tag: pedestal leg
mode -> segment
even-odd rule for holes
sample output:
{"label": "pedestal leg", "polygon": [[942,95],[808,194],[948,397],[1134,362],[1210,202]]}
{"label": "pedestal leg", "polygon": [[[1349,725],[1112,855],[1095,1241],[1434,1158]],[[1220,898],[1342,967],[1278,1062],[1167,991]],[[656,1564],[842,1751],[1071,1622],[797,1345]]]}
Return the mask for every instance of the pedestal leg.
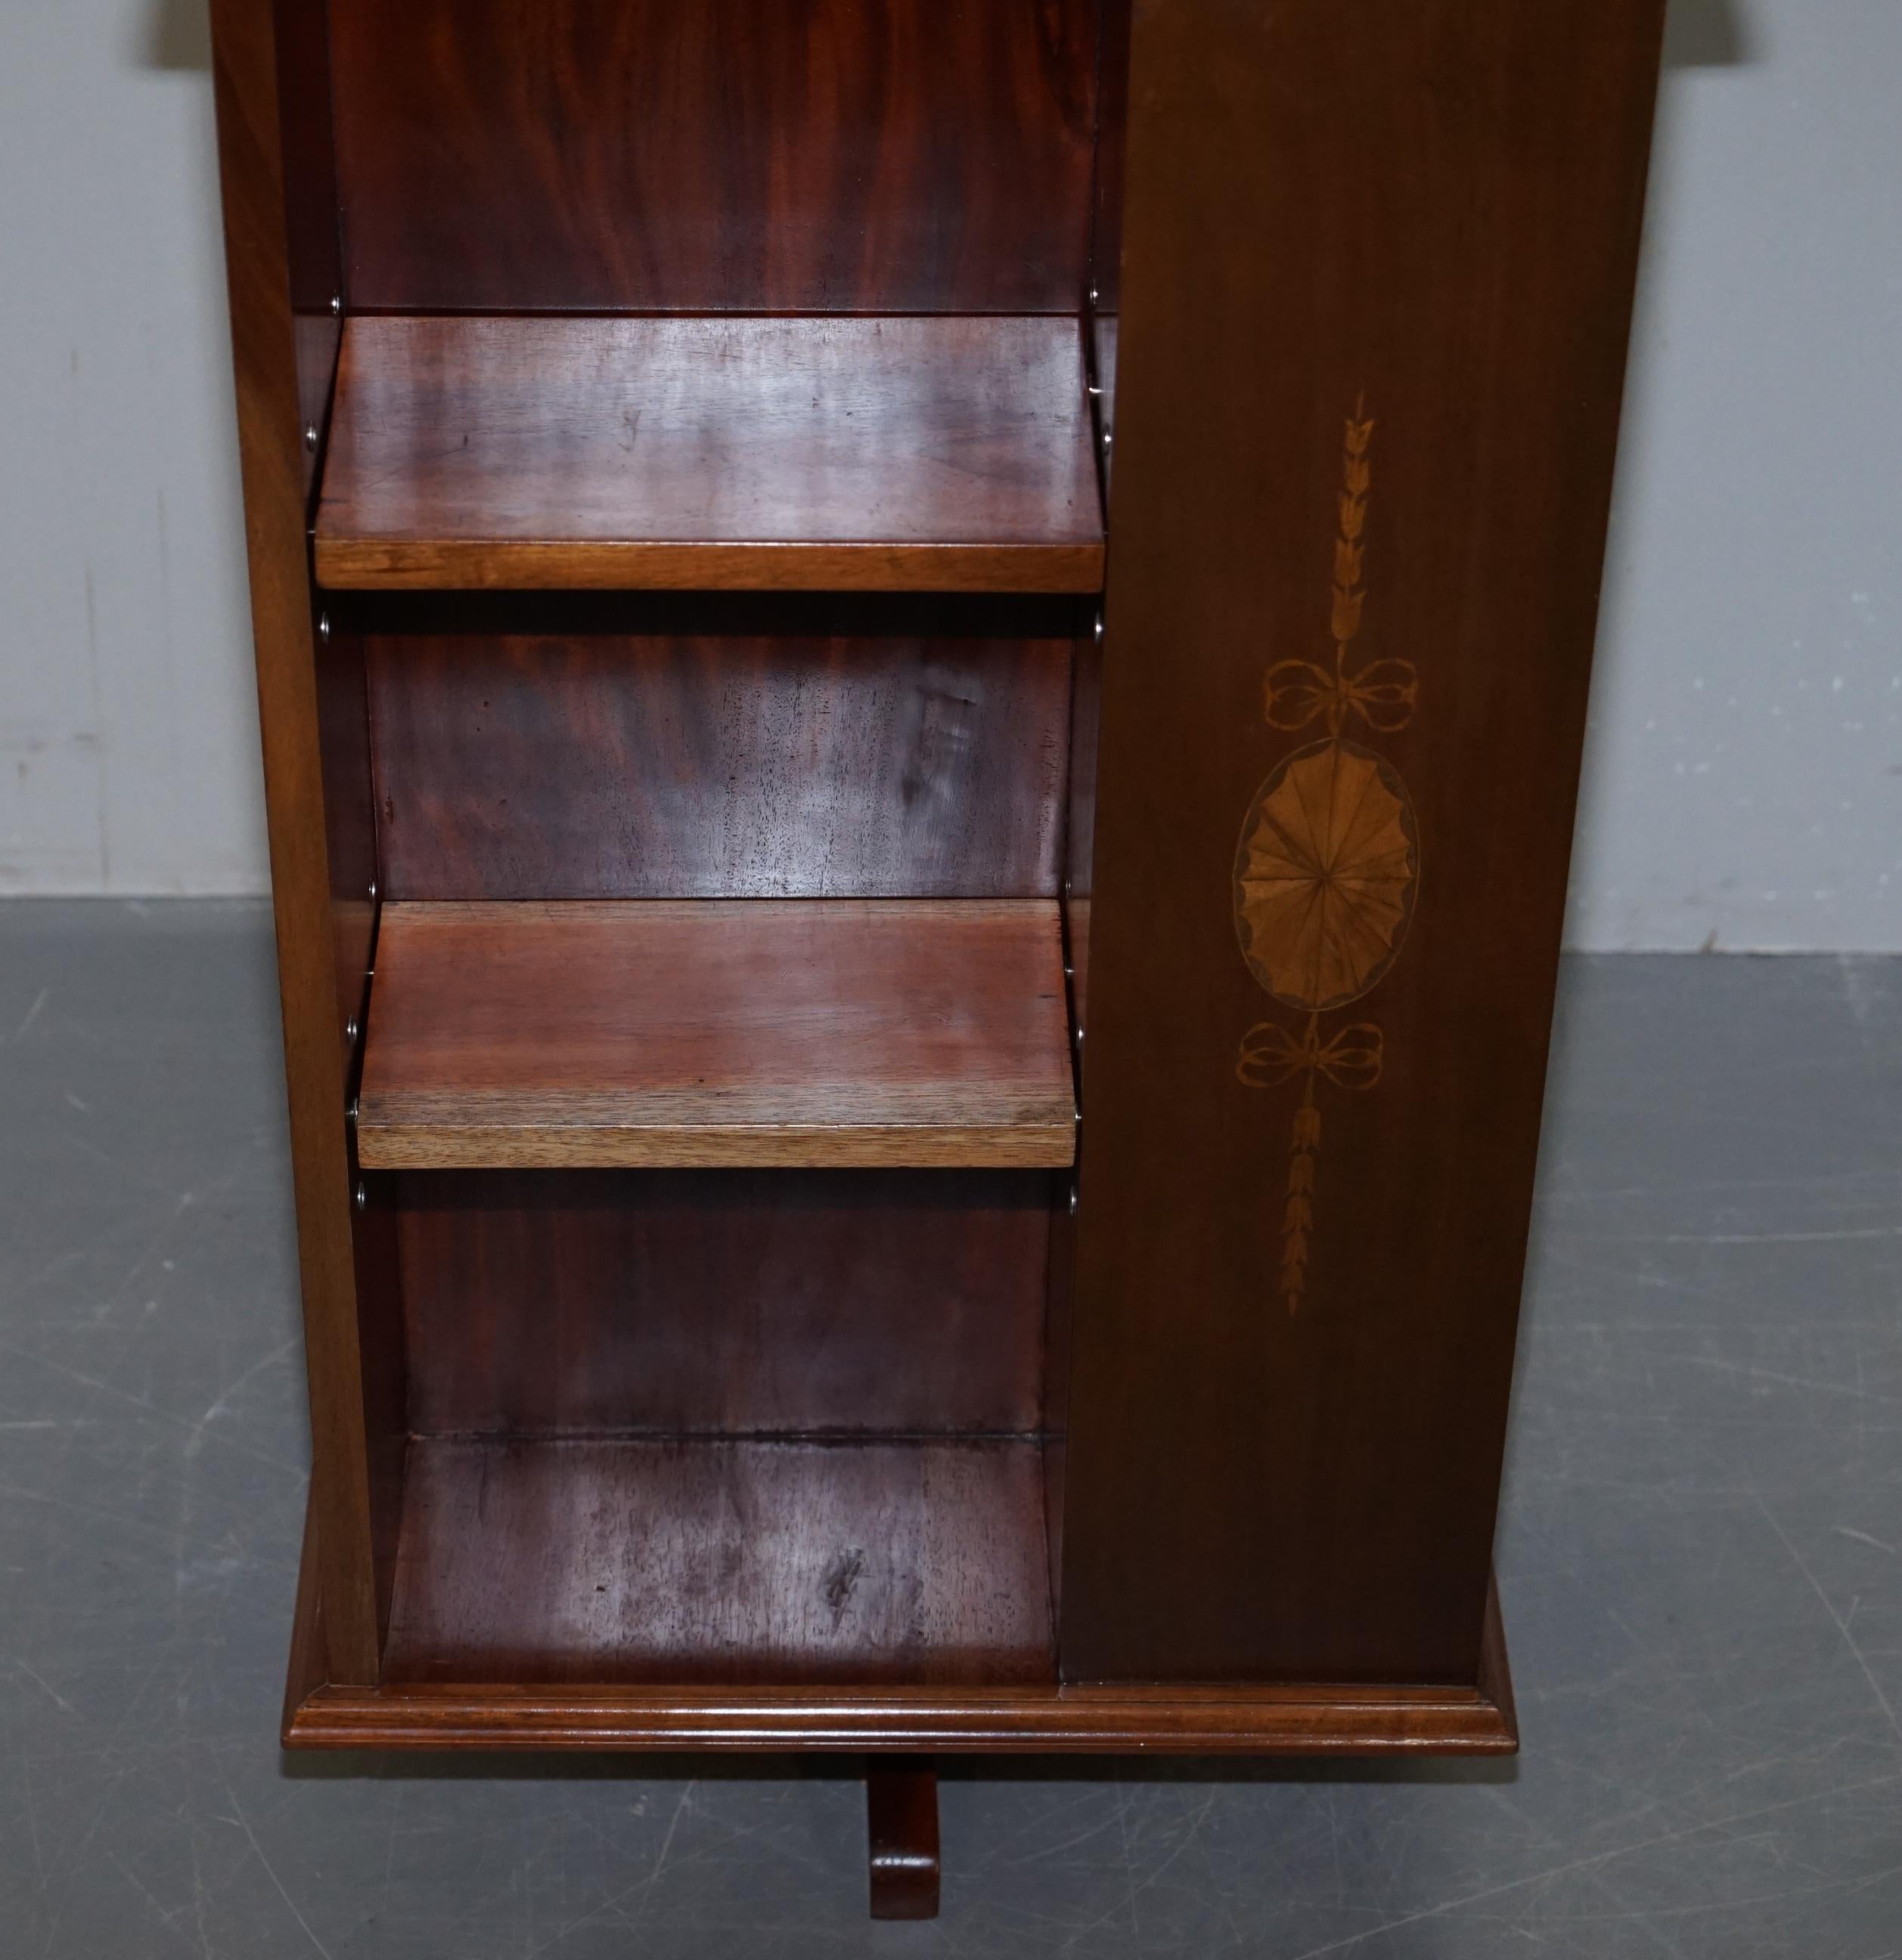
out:
{"label": "pedestal leg", "polygon": [[934,1762],[929,1757],[872,1758],[867,1772],[871,1916],[881,1920],[924,1920],[938,1916],[940,1873],[937,1780]]}

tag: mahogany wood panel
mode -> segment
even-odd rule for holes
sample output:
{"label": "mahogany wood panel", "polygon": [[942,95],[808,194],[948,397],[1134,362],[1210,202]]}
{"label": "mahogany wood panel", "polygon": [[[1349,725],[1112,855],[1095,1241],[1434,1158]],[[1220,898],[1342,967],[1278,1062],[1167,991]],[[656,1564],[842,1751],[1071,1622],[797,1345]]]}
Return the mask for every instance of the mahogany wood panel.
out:
{"label": "mahogany wood panel", "polygon": [[321,1579],[316,1520],[315,1486],[307,1493],[306,1514],[301,1549],[285,1691],[280,1722],[280,1737],[287,1748],[299,1712],[308,1698],[328,1686],[330,1670],[323,1625]]}
{"label": "mahogany wood panel", "polygon": [[[1502,1640],[1488,1637],[1477,1687],[1327,1685],[1106,1687],[913,1688],[868,1692],[848,1687],[804,1689],[393,1685],[380,1691],[304,1685],[295,1677],[285,1745],[298,1748],[546,1749],[807,1749],[887,1752],[1062,1751],[1327,1755],[1513,1754],[1518,1736]],[[300,1615],[319,1611],[301,1591]],[[1496,1602],[1489,1608],[1488,1628],[1497,1634]]]}
{"label": "mahogany wood panel", "polygon": [[877,1761],[867,1771],[867,1799],[871,1916],[878,1920],[917,1920],[937,1917],[940,1898],[940,1841],[936,1771],[931,1758],[903,1757]]}
{"label": "mahogany wood panel", "polygon": [[1071,602],[977,602],[635,597],[594,602],[608,612],[592,622],[530,616],[435,633],[395,633],[370,641],[370,673],[386,894],[397,899],[1055,896],[1063,837]]}
{"label": "mahogany wood panel", "polygon": [[1074,1154],[1074,1116],[1056,907],[1032,901],[763,901],[387,906],[383,915],[357,1133],[362,1163],[374,1169],[789,1164],[1059,1167]]}
{"label": "mahogany wood panel", "polygon": [[[1066,1679],[1474,1680],[1482,1628],[1659,46],[1660,0],[1416,0],[1368,13],[1321,0],[1244,8],[1139,0],[1134,8],[1113,521],[1091,932],[1086,1109],[1065,1528],[1062,1662]],[[1365,794],[1357,810],[1320,791],[1328,780]]]}
{"label": "mahogany wood panel", "polygon": [[1123,211],[1127,133],[1132,0],[1101,0],[1098,135],[1094,168],[1091,266],[1087,321],[1091,353],[1091,379],[1099,391],[1096,400],[1106,502],[1110,481],[1117,374],[1117,334],[1122,276]]}
{"label": "mahogany wood panel", "polygon": [[260,0],[212,0],[214,67],[239,434],[260,702],[313,1434],[312,1503],[323,1574],[326,1645],[333,1680],[358,1685],[377,1680],[378,1628],[364,1384],[360,1364],[344,1099],[338,1071],[337,975],[306,542],[305,456],[288,256],[284,154],[272,10]]}
{"label": "mahogany wood panel", "polygon": [[1037,1172],[773,1171],[425,1173],[398,1179],[403,1306],[409,1330],[409,1423],[416,1433],[1033,1433],[1040,1427],[1050,1176]]}
{"label": "mahogany wood panel", "polygon": [[366,1004],[377,910],[378,851],[364,645],[360,638],[333,630],[315,640],[314,660],[335,980],[333,1024],[336,1031],[342,1077],[347,1083],[357,1066],[353,1028],[359,1032]]}
{"label": "mahogany wood panel", "polygon": [[776,1443],[700,1439],[663,1442],[418,1440],[410,1449],[403,1538],[384,1674],[389,1681],[702,1684],[1022,1685],[1054,1678],[1037,1446],[1034,1443]]}
{"label": "mahogany wood panel", "polygon": [[1215,1754],[1283,1756],[1499,1755],[1516,1753],[1518,1738],[1496,1703],[1471,1690],[1317,1685],[1286,1690],[1080,1688],[884,1694],[749,1691],[717,1695],[578,1688],[563,1693],[530,1688],[395,1689],[382,1694],[326,1688],[301,1702],[285,1740],[296,1748],[460,1750],[688,1749]]}
{"label": "mahogany wood panel", "polygon": [[337,181],[333,142],[327,0],[252,0],[252,4],[268,7],[274,23],[288,269],[294,318],[299,429],[317,431],[320,443],[304,443],[301,473],[306,494],[314,489],[320,466],[320,439],[327,420],[342,323],[336,305],[343,292]]}
{"label": "mahogany wood panel", "polygon": [[739,588],[1093,592],[1101,584],[1104,545],[1078,324],[1065,318],[594,319],[352,318],[346,329],[317,533],[317,577],[336,587]]}
{"label": "mahogany wood panel", "polygon": [[1133,0],[1100,0],[1098,33],[1099,53],[1096,141],[1093,160],[1088,304],[1094,320],[1113,323],[1120,307],[1123,213],[1129,119],[1129,71]]}
{"label": "mahogany wood panel", "polygon": [[337,76],[338,129],[353,305],[393,310],[1074,311],[1085,282],[1095,56],[1094,0],[963,0],[955,6],[894,0],[331,0]]}
{"label": "mahogany wood panel", "polygon": [[400,1220],[391,1204],[393,1180],[371,1176],[357,1179],[353,1217],[358,1343],[365,1410],[365,1446],[370,1485],[371,1543],[379,1629],[387,1632],[403,1495],[403,1478],[410,1427],[409,1405],[411,1385],[401,1285]]}

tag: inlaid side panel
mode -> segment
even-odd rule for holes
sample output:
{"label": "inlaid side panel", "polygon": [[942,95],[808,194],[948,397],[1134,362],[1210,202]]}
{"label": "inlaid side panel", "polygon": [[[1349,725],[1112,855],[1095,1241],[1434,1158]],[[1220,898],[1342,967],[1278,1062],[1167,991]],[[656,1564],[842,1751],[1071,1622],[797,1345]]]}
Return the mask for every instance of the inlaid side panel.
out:
{"label": "inlaid side panel", "polygon": [[[1069,606],[1006,614],[936,600],[910,611],[780,600],[759,604],[700,602],[646,608],[642,634],[544,630],[387,635],[371,641],[370,671],[382,844],[389,895],[399,899],[472,899],[650,897],[1036,896],[1055,893],[1062,842],[1071,642],[1068,638],[983,638],[985,625],[1047,635],[1068,629]],[[790,629],[762,631],[773,616]]]}
{"label": "inlaid side panel", "polygon": [[403,1290],[409,1334],[411,1427],[418,1433],[1031,1433],[1039,1428],[1050,1180],[1040,1172],[766,1171],[406,1174],[400,1181]]}
{"label": "inlaid side panel", "polygon": [[1094,0],[965,0],[954,6],[893,0],[330,0],[338,80],[337,126],[353,307],[400,310],[1075,311],[1086,265],[1095,56]]}
{"label": "inlaid side panel", "polygon": [[1090,941],[1089,1015],[1061,1643],[1066,1678],[1473,1682],[1477,1675],[1661,28],[1660,0],[1423,0],[1369,14],[1317,0],[1239,9],[1138,0],[1133,42],[1116,456]]}

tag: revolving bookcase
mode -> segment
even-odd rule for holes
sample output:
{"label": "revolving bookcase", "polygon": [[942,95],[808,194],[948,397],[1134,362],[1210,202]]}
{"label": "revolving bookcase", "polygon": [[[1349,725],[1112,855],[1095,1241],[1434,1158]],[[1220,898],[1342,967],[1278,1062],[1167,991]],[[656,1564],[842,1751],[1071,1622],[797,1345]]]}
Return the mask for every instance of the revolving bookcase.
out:
{"label": "revolving bookcase", "polygon": [[1661,27],[1662,0],[213,0],[221,161],[312,1410],[314,1467],[284,1736],[292,1748],[831,1748],[866,1754],[875,1911],[924,1915],[938,1898],[934,1754],[949,1751],[1503,1752],[1517,1740],[1489,1563]]}

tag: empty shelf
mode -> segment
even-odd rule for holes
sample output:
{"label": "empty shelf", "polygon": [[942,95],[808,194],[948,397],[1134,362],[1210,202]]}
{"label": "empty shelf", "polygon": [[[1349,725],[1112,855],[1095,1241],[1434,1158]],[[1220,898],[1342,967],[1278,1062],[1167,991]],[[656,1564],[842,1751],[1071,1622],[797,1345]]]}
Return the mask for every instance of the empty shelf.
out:
{"label": "empty shelf", "polygon": [[1034,1440],[833,1443],[698,1439],[650,1441],[416,1438],[409,1448],[384,1675],[389,1682],[1026,1685],[1054,1680],[1040,1449]]}
{"label": "empty shelf", "polygon": [[1078,323],[1059,317],[728,318],[360,317],[348,323],[343,339],[316,539],[317,577],[331,587],[853,589],[1088,593],[1101,584],[1104,544]]}
{"label": "empty shelf", "polygon": [[366,1168],[771,1165],[1065,1166],[1074,1158],[1074,1107],[1057,908],[1050,901],[763,901],[390,904],[381,918],[361,1091],[358,1146]]}

